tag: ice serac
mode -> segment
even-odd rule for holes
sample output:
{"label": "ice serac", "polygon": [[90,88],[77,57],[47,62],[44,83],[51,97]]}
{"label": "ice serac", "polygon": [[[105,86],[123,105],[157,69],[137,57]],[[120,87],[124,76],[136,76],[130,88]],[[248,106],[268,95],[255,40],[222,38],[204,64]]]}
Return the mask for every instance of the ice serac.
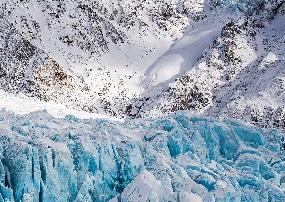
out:
{"label": "ice serac", "polygon": [[123,123],[99,119],[95,120],[89,119],[81,120],[73,116],[67,116],[62,119],[55,119],[45,112],[38,112],[24,116],[18,116],[2,111],[0,115],[0,201],[148,201],[285,201],[284,185],[285,181],[284,142],[283,134],[274,130],[266,131],[234,121],[219,121],[207,118],[191,117],[186,112],[176,114],[169,117],[158,119],[127,121]]}

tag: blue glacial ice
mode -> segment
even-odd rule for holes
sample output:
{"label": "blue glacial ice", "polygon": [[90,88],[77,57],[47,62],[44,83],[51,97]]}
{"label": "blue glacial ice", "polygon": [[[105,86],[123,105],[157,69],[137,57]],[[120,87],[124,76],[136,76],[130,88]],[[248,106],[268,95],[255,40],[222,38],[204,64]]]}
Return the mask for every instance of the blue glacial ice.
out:
{"label": "blue glacial ice", "polygon": [[62,201],[110,201],[114,202],[141,201],[240,201],[285,201],[285,153],[284,138],[282,134],[274,130],[263,130],[234,121],[220,121],[208,118],[193,117],[184,112],[160,119],[138,120],[125,121],[124,123],[105,120],[79,119],[73,116],[67,116],[63,119],[55,119],[45,112],[37,112],[24,116],[20,116],[1,111],[0,119],[0,201],[41,201],[45,202]]}

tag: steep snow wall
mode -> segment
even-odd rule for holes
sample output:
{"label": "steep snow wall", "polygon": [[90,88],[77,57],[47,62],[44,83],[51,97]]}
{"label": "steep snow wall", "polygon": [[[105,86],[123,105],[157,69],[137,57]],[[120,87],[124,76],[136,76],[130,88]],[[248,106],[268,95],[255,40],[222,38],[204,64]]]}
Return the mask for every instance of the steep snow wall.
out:
{"label": "steep snow wall", "polygon": [[233,121],[220,121],[207,118],[191,117],[185,112],[161,119],[137,120],[120,123],[99,119],[95,120],[89,119],[81,120],[73,116],[67,116],[62,119],[55,119],[45,112],[38,112],[23,116],[18,116],[2,111],[0,117],[0,201],[124,201],[233,201],[285,201],[284,185],[285,181],[284,144],[284,136],[276,130],[265,131]]}

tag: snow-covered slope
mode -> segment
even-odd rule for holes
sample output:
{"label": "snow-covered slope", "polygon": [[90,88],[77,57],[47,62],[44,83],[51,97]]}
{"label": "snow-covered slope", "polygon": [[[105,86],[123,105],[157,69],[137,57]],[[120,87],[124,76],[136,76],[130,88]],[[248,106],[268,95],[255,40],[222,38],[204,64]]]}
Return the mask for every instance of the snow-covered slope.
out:
{"label": "snow-covered slope", "polygon": [[191,27],[185,32],[184,36],[175,42],[166,53],[159,57],[157,61],[150,66],[145,73],[145,82],[148,88],[145,89],[145,90],[158,84],[164,82],[171,81],[185,73],[187,70],[191,69],[204,52],[212,43],[212,41],[218,37],[220,33],[222,28],[226,22],[230,21],[230,16],[225,15],[221,14],[215,16],[211,19],[206,18],[205,20],[202,20],[197,23],[193,23]]}
{"label": "snow-covered slope", "polygon": [[179,110],[190,110],[196,113],[218,117],[222,116],[242,119],[263,126],[284,128],[284,42],[284,1],[280,0],[163,0],[126,0],[86,1],[66,0],[45,1],[27,0],[23,1],[13,0],[2,0],[0,6],[0,89],[15,95],[20,94],[40,99],[40,103],[57,103],[76,110],[122,118],[127,117],[155,117]]}
{"label": "snow-covered slope", "polygon": [[83,119],[92,118],[104,118],[109,120],[120,121],[124,121],[121,119],[119,119],[115,117],[106,115],[104,114],[89,113],[85,111],[79,110],[74,110],[76,109],[66,107],[66,105],[57,103],[53,101],[47,101],[49,102],[41,101],[33,97],[29,97],[25,95],[20,93],[16,95],[11,94],[6,92],[2,90],[0,90],[0,106],[7,111],[11,112],[15,112],[16,114],[23,115],[38,111],[45,111],[47,112],[54,117],[58,118],[62,118],[70,114],[74,115],[79,118]]}
{"label": "snow-covered slope", "polygon": [[204,118],[194,117],[180,113],[163,119],[143,120],[138,120],[121,123],[104,120],[81,120],[73,116],[67,116],[61,119],[55,119],[45,112],[38,112],[23,116],[19,116],[2,111],[0,115],[0,201],[109,201],[133,201],[137,202],[150,201],[246,201],[285,201],[284,186],[285,181],[284,170],[284,135],[274,130],[263,131],[250,125],[246,125],[233,121],[221,121]]}
{"label": "snow-covered slope", "polygon": [[[190,110],[200,114],[235,118],[258,124],[262,127],[276,127],[284,129],[285,123],[285,93],[284,89],[285,33],[285,5],[284,1],[275,2],[269,1],[247,16],[241,15],[224,24],[221,30],[219,27],[224,18],[215,23],[213,19],[212,25],[202,24],[199,36],[203,42],[196,44],[192,42],[197,39],[195,33],[189,32],[168,51],[166,55],[159,59],[152,68],[154,76],[149,79],[154,85],[142,94],[140,98],[133,100],[134,104],[128,108],[129,114],[136,117],[155,117],[179,110]],[[167,69],[176,71],[167,83],[159,83],[166,80]],[[207,40],[203,39],[204,28],[209,35]],[[162,76],[155,76],[160,71]],[[182,47],[178,52],[176,47]],[[197,59],[197,52],[201,53]],[[220,30],[218,34],[214,30]],[[211,21],[206,19],[206,23]],[[175,75],[180,72],[180,76]],[[215,36],[214,40],[210,39]]]}
{"label": "snow-covered slope", "polygon": [[156,0],[138,1],[96,1],[76,1],[72,0],[64,1],[38,1],[34,0],[24,1],[1,1],[0,14],[1,39],[2,43],[1,55],[2,87],[12,92],[24,91],[24,93],[46,100],[52,100],[64,103],[83,110],[93,112],[109,113],[113,115],[122,114],[128,100],[140,94],[144,89],[139,85],[146,69],[164,52],[168,49],[174,39],[179,38],[189,23],[189,17],[199,17],[201,12],[201,1],[195,1],[193,5],[187,1],[175,2],[171,0],[163,1]]}

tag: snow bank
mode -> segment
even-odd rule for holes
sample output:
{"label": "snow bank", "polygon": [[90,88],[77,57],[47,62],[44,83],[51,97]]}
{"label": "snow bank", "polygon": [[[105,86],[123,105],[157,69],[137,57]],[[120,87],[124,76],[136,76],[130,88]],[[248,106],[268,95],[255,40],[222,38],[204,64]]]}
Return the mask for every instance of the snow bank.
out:
{"label": "snow bank", "polygon": [[59,118],[63,118],[67,115],[71,114],[79,118],[84,119],[92,118],[95,119],[97,118],[108,119],[115,121],[121,121],[123,120],[117,118],[108,116],[109,115],[104,115],[93,113],[89,113],[85,111],[81,111],[73,109],[62,104],[51,101],[45,102],[46,101],[41,101],[35,98],[26,96],[26,95],[20,93],[16,95],[9,93],[6,92],[0,89],[0,110],[6,109],[5,110],[15,114],[24,115],[33,112],[43,110],[47,111],[50,114],[54,117]]}

